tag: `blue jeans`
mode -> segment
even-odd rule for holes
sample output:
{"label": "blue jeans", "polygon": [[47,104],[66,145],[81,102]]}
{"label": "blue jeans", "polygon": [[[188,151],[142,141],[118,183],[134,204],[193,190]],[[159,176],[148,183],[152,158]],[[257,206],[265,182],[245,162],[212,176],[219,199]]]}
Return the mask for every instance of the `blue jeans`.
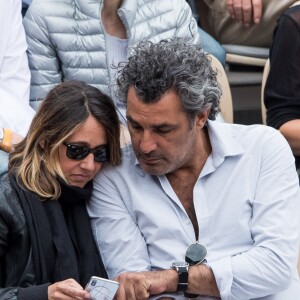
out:
{"label": "blue jeans", "polygon": [[0,176],[5,174],[6,172],[7,174],[8,166],[8,158],[9,154],[1,150],[0,151]]}
{"label": "blue jeans", "polygon": [[224,67],[225,67],[226,61],[226,52],[225,50],[218,41],[217,41],[211,36],[199,27],[199,31],[201,47],[203,48],[203,50],[210,54],[214,55],[221,63],[223,66]]}

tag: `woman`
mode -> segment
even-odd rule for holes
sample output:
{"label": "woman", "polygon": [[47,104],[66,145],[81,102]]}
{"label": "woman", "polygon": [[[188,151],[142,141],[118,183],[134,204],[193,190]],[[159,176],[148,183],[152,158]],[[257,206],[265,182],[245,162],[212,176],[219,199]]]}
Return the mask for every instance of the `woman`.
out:
{"label": "woman", "polygon": [[120,164],[120,130],[118,117],[112,100],[97,89],[82,82],[70,81],[56,86],[48,95],[43,102],[33,120],[28,133],[24,140],[16,146],[14,153],[10,154],[9,169],[9,176],[1,177],[0,198],[0,299],[80,299],[89,298],[89,294],[83,289],[92,275],[107,277],[92,234],[85,204],[90,198],[92,191],[92,180],[105,162],[115,165]]}

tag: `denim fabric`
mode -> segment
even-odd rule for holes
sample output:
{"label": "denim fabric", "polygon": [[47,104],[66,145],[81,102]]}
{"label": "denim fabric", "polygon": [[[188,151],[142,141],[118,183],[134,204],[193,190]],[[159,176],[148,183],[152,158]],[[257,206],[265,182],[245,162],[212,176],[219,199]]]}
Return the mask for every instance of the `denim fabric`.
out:
{"label": "denim fabric", "polygon": [[217,40],[216,40],[202,29],[199,26],[199,32],[201,44],[201,46],[204,50],[205,51],[213,55],[222,63],[223,67],[225,67],[226,61],[226,52],[225,50]]}

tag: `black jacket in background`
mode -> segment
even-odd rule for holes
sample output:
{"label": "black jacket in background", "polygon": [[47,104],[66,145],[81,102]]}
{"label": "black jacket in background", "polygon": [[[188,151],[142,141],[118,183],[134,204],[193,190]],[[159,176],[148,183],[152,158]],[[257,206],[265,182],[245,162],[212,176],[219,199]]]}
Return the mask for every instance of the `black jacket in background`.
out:
{"label": "black jacket in background", "polygon": [[[270,72],[267,79],[264,94],[265,104],[267,111],[267,125],[271,126],[278,129],[286,122],[296,119],[300,119],[300,5],[289,8],[281,17],[280,17],[274,30],[273,41],[270,51]],[[295,158],[299,160],[299,156]]]}

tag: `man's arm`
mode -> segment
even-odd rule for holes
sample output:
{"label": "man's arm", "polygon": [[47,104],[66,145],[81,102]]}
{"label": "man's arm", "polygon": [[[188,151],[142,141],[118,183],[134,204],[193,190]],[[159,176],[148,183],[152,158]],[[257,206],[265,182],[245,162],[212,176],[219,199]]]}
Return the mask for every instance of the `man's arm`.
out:
{"label": "man's arm", "polygon": [[[145,240],[141,233],[136,221],[130,211],[130,193],[126,182],[119,173],[109,174],[109,179],[106,173],[107,169],[103,168],[94,179],[92,199],[87,203],[87,207],[91,222],[92,229],[104,263],[109,278],[114,278],[119,274],[126,271],[144,271],[151,270],[151,265]],[[107,166],[109,170],[113,167]]]}
{"label": "man's arm", "polygon": [[[122,273],[114,279],[119,282],[120,286],[117,293],[117,300],[136,299],[145,299],[152,295],[175,292],[177,290],[178,278],[177,272],[173,270],[162,270],[162,271],[134,272]],[[197,266],[193,266],[189,268],[189,279],[187,292],[193,294],[219,297],[220,295],[213,273],[206,265],[199,265]]]}
{"label": "man's arm", "polygon": [[289,146],[283,136],[272,128],[266,126],[261,151],[261,156],[256,158],[259,170],[259,176],[254,184],[253,197],[251,201],[251,219],[249,223],[249,229],[253,242],[253,246],[235,255],[224,257],[214,261],[208,261],[208,265],[212,268],[222,299],[227,300],[251,299],[279,293],[288,288],[292,281],[293,277],[297,276],[297,262],[299,250],[299,216],[300,206],[299,183],[294,164],[294,159]]}
{"label": "man's arm", "polygon": [[261,19],[262,13],[262,0],[226,0],[226,4],[231,17],[241,23],[246,27],[250,26],[252,22],[255,24],[259,23]]}

